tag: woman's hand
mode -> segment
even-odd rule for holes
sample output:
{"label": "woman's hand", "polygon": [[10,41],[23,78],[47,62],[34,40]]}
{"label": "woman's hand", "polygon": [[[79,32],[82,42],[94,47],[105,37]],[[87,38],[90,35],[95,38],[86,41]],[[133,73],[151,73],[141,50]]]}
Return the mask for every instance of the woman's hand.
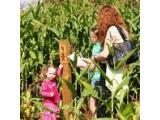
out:
{"label": "woman's hand", "polygon": [[92,64],[93,63],[91,59],[89,58],[81,58],[82,60],[89,64]]}
{"label": "woman's hand", "polygon": [[89,66],[89,70],[94,70],[95,68],[95,66],[92,59],[88,58],[82,58],[82,60],[84,60]]}
{"label": "woman's hand", "polygon": [[96,66],[92,63],[91,63],[89,67],[89,70],[93,71],[94,70]]}

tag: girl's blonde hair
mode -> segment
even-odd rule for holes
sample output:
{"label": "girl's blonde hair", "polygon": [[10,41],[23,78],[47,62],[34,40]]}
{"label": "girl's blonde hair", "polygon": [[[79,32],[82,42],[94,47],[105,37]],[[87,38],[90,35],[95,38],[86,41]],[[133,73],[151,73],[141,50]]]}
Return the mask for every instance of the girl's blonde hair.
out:
{"label": "girl's blonde hair", "polygon": [[52,64],[48,64],[50,65],[45,65],[41,68],[40,77],[39,75],[41,81],[42,80],[47,78],[46,72],[47,74],[48,68],[53,67],[54,68],[56,67]]}

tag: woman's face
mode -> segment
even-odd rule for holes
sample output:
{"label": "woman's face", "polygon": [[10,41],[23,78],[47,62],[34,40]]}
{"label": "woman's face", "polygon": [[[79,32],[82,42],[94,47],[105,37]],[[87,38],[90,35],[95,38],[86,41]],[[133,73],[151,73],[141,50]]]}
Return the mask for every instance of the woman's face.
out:
{"label": "woman's face", "polygon": [[48,79],[51,80],[55,78],[56,76],[56,69],[54,67],[50,67],[49,69],[48,67],[48,70],[46,74]]}

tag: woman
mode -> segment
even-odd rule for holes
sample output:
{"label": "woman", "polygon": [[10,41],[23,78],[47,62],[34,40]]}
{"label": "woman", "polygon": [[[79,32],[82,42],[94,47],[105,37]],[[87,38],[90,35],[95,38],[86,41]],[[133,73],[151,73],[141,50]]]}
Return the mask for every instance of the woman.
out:
{"label": "woman", "polygon": [[[98,18],[98,31],[99,31],[98,35],[98,39],[101,44],[101,45],[103,48],[102,52],[95,56],[95,60],[100,61],[98,62],[106,61],[108,57],[109,53],[108,45],[111,47],[117,43],[121,43],[124,41],[117,28],[117,27],[121,28],[121,29],[124,33],[127,38],[128,38],[128,35],[125,23],[122,17],[119,12],[115,7],[110,5],[105,5],[107,6],[103,6],[100,10]],[[114,91],[117,87],[122,81],[123,72],[123,68],[121,68],[117,70],[111,69],[107,62],[106,69],[106,74],[112,81],[113,85],[111,85],[107,82],[106,81],[106,85],[110,90]],[[125,90],[127,87],[128,86],[124,86]]]}

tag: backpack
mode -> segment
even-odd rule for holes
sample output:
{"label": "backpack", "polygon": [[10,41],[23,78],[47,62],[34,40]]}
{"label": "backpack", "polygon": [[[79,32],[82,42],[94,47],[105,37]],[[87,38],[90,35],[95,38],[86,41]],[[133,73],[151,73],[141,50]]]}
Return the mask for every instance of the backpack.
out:
{"label": "backpack", "polygon": [[129,64],[135,62],[137,59],[138,61],[138,53],[135,51],[133,51],[135,47],[134,42],[133,44],[133,40],[127,40],[127,38],[122,28],[118,26],[116,26],[117,29],[121,36],[123,40],[123,42],[121,43],[116,43],[116,47],[114,44],[111,49],[113,50],[113,52],[112,50],[113,54],[111,54],[111,50],[109,56],[107,58],[108,63],[111,68],[115,68],[116,64],[117,66],[118,64],[121,60],[123,58],[130,52],[132,52],[132,53],[126,61],[125,64]]}

